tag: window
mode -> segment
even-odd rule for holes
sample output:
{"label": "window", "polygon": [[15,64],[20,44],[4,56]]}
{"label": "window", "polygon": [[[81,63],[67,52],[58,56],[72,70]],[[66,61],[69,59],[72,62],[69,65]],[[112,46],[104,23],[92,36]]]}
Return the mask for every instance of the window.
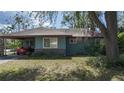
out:
{"label": "window", "polygon": [[46,48],[50,47],[50,39],[48,38],[44,38],[44,47],[48,47]]}
{"label": "window", "polygon": [[57,38],[53,37],[47,37],[43,38],[43,48],[57,48],[58,46],[57,47],[58,43],[58,42]]}
{"label": "window", "polygon": [[77,42],[76,38],[69,38],[69,43],[72,44],[76,44]]}
{"label": "window", "polygon": [[78,37],[73,37],[75,38],[69,38],[69,43],[72,44],[82,43],[82,38]]}

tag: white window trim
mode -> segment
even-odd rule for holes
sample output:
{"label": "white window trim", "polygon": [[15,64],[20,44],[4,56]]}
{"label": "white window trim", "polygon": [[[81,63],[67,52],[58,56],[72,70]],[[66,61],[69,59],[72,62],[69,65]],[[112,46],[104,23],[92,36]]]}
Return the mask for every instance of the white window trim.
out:
{"label": "white window trim", "polygon": [[[43,48],[46,49],[53,49],[58,48],[58,38],[56,37],[43,37]],[[53,48],[51,47],[44,47],[44,39],[52,39],[52,38],[56,39],[57,43],[57,46]]]}

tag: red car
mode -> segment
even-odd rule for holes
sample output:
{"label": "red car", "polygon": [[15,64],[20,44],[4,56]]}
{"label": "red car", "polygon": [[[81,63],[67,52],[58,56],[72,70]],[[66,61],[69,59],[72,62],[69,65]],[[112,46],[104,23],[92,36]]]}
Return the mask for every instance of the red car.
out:
{"label": "red car", "polygon": [[26,55],[28,51],[28,49],[26,48],[20,47],[22,48],[17,48],[16,51],[17,55]]}

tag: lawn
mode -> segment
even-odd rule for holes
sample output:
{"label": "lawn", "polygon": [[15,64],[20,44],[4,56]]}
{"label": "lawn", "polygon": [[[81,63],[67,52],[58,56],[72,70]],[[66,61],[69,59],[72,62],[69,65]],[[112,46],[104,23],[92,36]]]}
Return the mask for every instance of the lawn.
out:
{"label": "lawn", "polygon": [[108,80],[106,81],[113,80],[124,80],[124,68],[120,66],[112,67],[108,66],[105,61],[104,58],[98,57],[85,57],[81,56],[73,57],[58,57],[52,56],[54,57],[43,56],[39,56],[41,57],[22,57],[12,62],[10,62],[3,64],[0,65],[0,80],[13,81],[17,80],[18,81],[29,81],[40,80],[60,81],[81,81],[98,80],[96,81],[103,80],[101,81]]}

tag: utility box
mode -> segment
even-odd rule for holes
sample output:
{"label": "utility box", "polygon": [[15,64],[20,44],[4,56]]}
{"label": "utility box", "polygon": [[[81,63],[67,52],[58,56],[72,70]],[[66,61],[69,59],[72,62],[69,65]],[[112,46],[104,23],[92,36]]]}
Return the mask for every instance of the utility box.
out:
{"label": "utility box", "polygon": [[0,56],[3,56],[4,54],[4,39],[0,38]]}

